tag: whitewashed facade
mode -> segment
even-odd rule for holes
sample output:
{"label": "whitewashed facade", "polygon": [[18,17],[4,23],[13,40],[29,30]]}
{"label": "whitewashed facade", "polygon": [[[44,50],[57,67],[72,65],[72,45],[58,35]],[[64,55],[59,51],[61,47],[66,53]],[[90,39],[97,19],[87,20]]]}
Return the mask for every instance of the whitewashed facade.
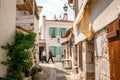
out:
{"label": "whitewashed facade", "polygon": [[[43,37],[44,40],[45,38],[46,45],[47,59],[48,57],[48,53],[51,49],[53,53],[54,56],[56,56],[52,58],[54,58],[54,61],[60,61],[61,55],[64,54],[60,52],[60,49],[56,49],[59,51],[56,51],[56,55],[53,50],[48,47],[52,47],[50,46],[58,47],[62,47],[61,44],[62,42],[66,40],[66,38],[62,38],[60,35],[60,28],[65,28],[66,30],[66,31],[70,28],[72,27],[73,23],[72,21],[68,20],[47,20],[45,15],[44,17],[43,15],[43,27],[42,25],[43,29],[42,27],[43,33],[42,31],[43,35],[42,33]],[[56,36],[52,38],[50,35],[50,29],[51,27],[56,28],[57,28],[57,33],[56,31],[57,35]]]}
{"label": "whitewashed facade", "polygon": [[[15,31],[15,23],[16,19],[15,21],[16,13],[16,0],[11,0],[13,1],[9,0],[0,0],[0,33],[1,31],[0,37],[1,35],[0,42],[0,47],[1,45],[5,45],[5,44],[13,41],[13,39]],[[7,56],[6,51],[0,48],[0,62],[6,60]],[[6,66],[5,66],[1,64],[0,65],[0,77],[4,77],[6,74]]]}

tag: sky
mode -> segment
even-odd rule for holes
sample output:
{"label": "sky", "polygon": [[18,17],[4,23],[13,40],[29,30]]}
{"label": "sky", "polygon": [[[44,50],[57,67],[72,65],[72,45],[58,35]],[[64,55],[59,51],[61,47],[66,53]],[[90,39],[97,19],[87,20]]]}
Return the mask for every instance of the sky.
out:
{"label": "sky", "polygon": [[[64,13],[65,13],[63,9],[63,7],[67,2],[67,0],[36,0],[38,6],[43,6],[42,11],[40,14],[40,22],[39,20],[40,24],[41,27],[42,23],[42,16],[45,15],[46,17],[46,19],[50,20],[54,19],[54,16],[55,14],[58,19],[61,14],[62,18]],[[67,10],[68,15],[68,19],[71,20],[73,20],[73,11],[69,6],[68,8],[68,12]]]}

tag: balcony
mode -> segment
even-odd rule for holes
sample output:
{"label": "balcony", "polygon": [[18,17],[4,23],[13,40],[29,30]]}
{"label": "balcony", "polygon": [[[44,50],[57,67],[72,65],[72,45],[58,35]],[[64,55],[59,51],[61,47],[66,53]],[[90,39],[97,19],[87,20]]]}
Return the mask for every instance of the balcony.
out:
{"label": "balcony", "polygon": [[34,23],[34,16],[32,15],[24,15],[20,16],[17,16],[16,19],[16,24],[29,24]]}

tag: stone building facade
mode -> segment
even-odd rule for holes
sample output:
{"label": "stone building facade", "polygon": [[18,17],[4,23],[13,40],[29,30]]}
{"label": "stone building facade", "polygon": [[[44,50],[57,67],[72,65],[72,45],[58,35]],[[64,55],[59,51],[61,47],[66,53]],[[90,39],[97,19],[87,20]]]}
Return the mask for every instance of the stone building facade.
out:
{"label": "stone building facade", "polygon": [[95,73],[96,79],[94,80],[110,80],[110,69],[109,58],[108,45],[107,32],[107,28],[105,28],[101,30],[95,34],[94,45],[95,59]]}

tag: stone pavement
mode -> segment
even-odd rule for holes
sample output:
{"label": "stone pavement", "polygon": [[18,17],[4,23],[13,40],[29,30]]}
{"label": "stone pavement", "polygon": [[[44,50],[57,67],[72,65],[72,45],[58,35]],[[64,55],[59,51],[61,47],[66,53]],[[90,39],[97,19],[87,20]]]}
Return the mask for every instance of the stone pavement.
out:
{"label": "stone pavement", "polygon": [[[61,62],[55,62],[54,64],[52,63],[39,63],[40,66],[44,69],[43,74],[43,76],[40,77],[40,80],[80,80],[79,77],[79,75],[74,73],[73,73],[71,69],[63,69],[62,64]],[[45,77],[46,75],[46,78],[42,79],[44,75]],[[45,72],[47,73],[44,73]]]}

